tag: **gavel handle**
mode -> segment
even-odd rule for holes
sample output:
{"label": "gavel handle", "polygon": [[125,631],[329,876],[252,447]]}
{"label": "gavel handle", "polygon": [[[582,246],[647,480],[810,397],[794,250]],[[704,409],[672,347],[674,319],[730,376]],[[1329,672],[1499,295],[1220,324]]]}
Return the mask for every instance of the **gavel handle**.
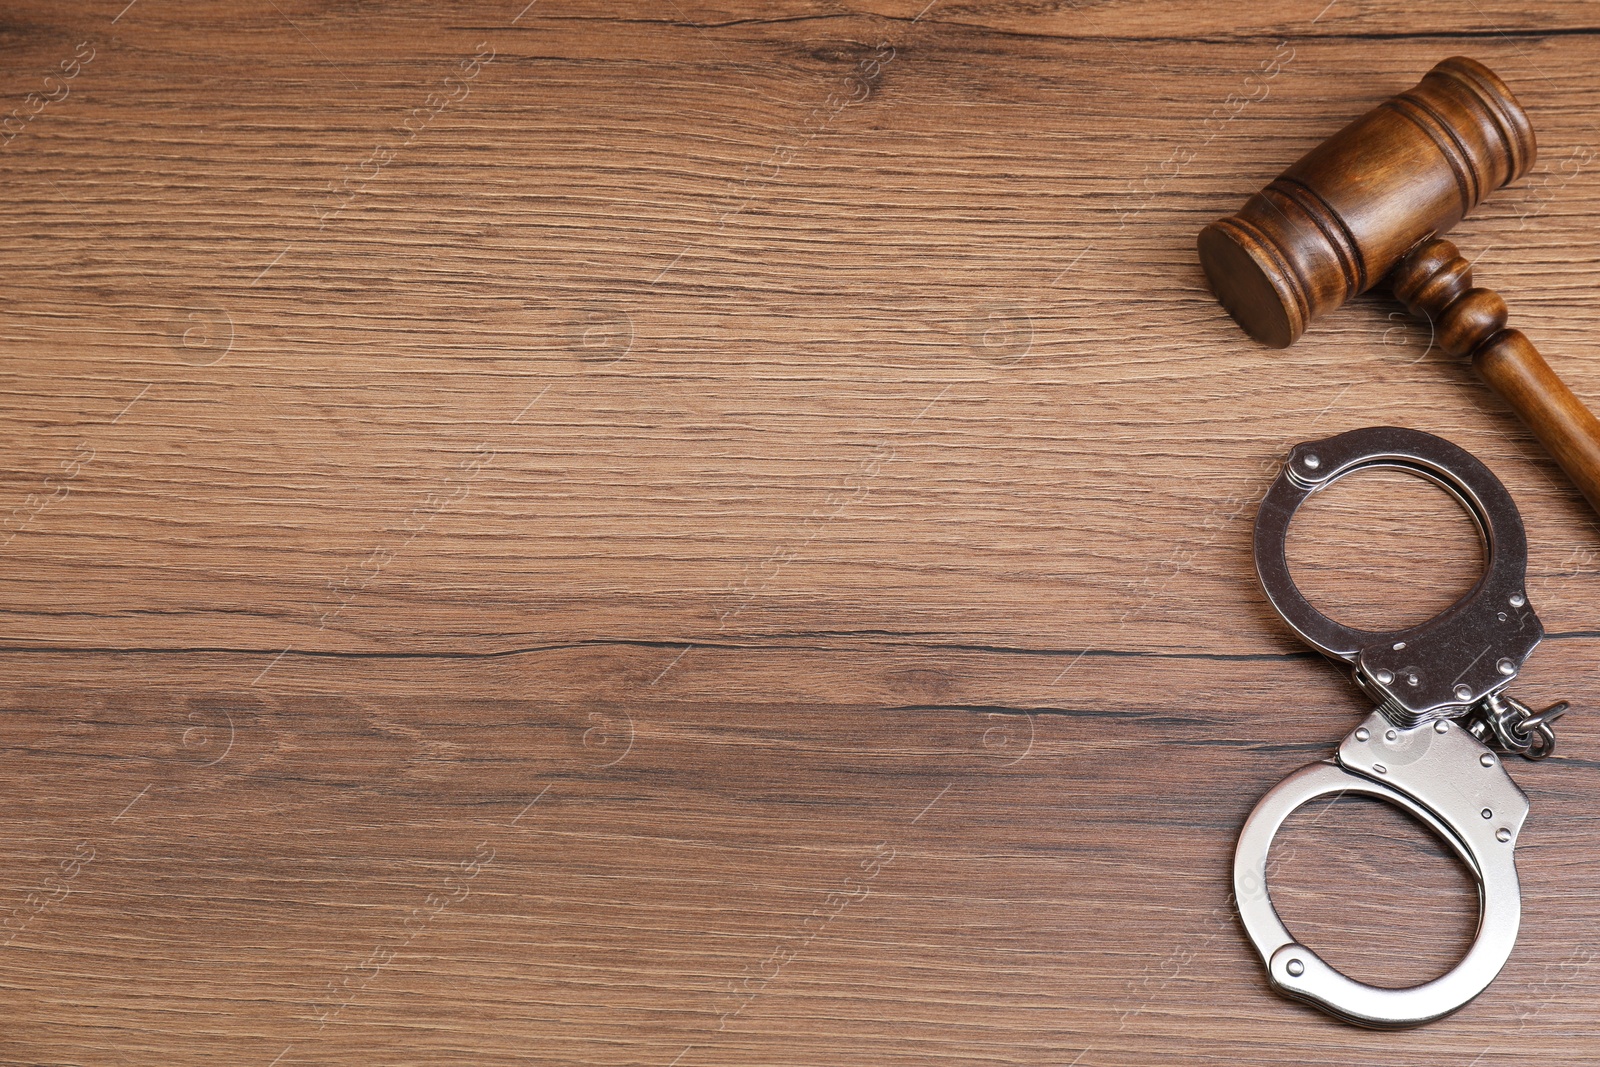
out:
{"label": "gavel handle", "polygon": [[1469,356],[1478,374],[1506,400],[1568,475],[1596,512],[1600,514],[1600,421],[1555,373],[1528,338],[1518,330],[1505,328],[1507,308],[1501,297],[1490,289],[1472,287],[1471,267],[1451,241],[1430,237],[1411,250],[1389,275],[1393,292],[1412,313],[1426,316],[1434,324],[1437,343],[1450,355]]}

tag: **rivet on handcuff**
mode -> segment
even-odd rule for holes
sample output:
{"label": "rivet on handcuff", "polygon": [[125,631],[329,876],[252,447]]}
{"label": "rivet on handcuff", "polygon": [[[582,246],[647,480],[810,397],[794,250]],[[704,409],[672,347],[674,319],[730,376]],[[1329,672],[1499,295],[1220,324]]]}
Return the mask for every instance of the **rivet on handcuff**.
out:
{"label": "rivet on handcuff", "polygon": [[[1442,1018],[1473,1000],[1496,977],[1513,949],[1520,921],[1520,892],[1513,853],[1529,804],[1501,763],[1501,753],[1542,760],[1554,750],[1553,722],[1567,709],[1563,702],[1536,713],[1504,692],[1544,634],[1524,589],[1528,545],[1520,516],[1507,490],[1480,461],[1446,440],[1415,430],[1375,426],[1296,446],[1260,506],[1254,532],[1254,555],[1267,600],[1308,645],[1353,667],[1354,681],[1378,706],[1340,745],[1335,757],[1297,770],[1266,794],[1248,817],[1238,841],[1234,867],[1235,896],[1243,926],[1266,966],[1272,989],[1358,1025],[1401,1029]],[[1267,893],[1267,858],[1273,838],[1291,812],[1317,797],[1346,794],[1373,796],[1408,812],[1440,836],[1474,873],[1480,889],[1480,919],[1473,945],[1449,973],[1419,986],[1394,990],[1353,981],[1294,939],[1279,917]],[[1284,545],[1293,514],[1308,497],[1354,471],[1379,467],[1396,468],[1430,479],[1458,499],[1475,520],[1486,546],[1487,571],[1465,596],[1427,623],[1391,633],[1356,631],[1317,612],[1297,588],[1290,574]]]}

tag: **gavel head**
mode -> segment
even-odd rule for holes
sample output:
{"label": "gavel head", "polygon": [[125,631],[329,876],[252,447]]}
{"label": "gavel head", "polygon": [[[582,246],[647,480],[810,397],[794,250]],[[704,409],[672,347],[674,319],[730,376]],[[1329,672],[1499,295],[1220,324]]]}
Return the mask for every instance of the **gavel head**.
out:
{"label": "gavel head", "polygon": [[1290,346],[1312,320],[1380,281],[1421,238],[1446,232],[1489,193],[1524,174],[1533,163],[1537,149],[1531,123],[1505,84],[1482,63],[1456,56],[1437,64],[1413,89],[1389,99],[1312,150],[1247,202],[1240,212],[1210,224],[1198,236],[1199,255],[1212,290],[1229,313],[1254,338],[1275,348]]}

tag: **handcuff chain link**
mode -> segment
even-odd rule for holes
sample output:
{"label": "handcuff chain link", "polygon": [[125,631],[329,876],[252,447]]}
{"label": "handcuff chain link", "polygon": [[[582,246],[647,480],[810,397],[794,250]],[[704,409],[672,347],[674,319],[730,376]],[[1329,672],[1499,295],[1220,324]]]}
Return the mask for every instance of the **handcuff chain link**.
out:
{"label": "handcuff chain link", "polygon": [[1496,693],[1489,696],[1475,705],[1461,721],[1468,731],[1481,742],[1504,753],[1514,753],[1530,760],[1542,760],[1553,754],[1556,744],[1553,725],[1569,708],[1568,702],[1561,701],[1539,712],[1507,693]]}

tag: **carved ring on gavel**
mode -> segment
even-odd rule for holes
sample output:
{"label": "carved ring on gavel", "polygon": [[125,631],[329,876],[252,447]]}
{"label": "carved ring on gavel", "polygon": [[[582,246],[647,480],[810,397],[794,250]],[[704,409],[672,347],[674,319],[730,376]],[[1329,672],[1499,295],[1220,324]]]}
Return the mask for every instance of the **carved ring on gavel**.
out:
{"label": "carved ring on gavel", "polygon": [[1468,356],[1483,379],[1504,397],[1600,513],[1600,422],[1557,376],[1523,332],[1506,328],[1506,303],[1491,289],[1472,286],[1472,269],[1453,243],[1439,238],[1493,190],[1524,176],[1536,156],[1536,143],[1528,116],[1499,77],[1476,60],[1455,56],[1436,65],[1414,88],[1382,103],[1313,149],[1247,202],[1238,213],[1209,224],[1197,238],[1200,258],[1213,293],[1247,334],[1272,347],[1290,346],[1313,320],[1385,279],[1407,309],[1432,321],[1440,346],[1451,355]]}

